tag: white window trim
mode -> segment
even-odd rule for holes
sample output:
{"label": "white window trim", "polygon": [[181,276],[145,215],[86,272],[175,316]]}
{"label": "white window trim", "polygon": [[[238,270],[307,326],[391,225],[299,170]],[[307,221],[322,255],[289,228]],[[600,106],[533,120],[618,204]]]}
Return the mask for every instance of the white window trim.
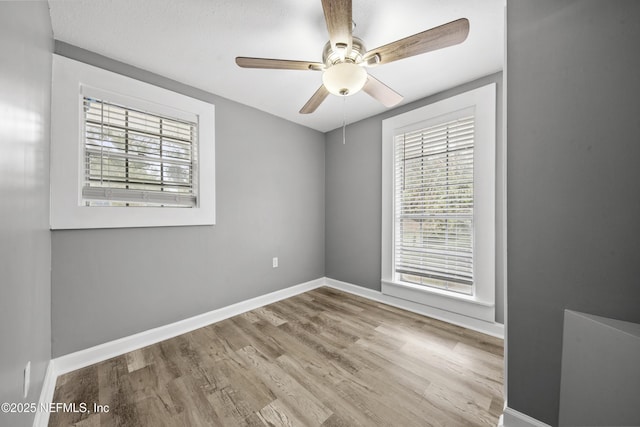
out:
{"label": "white window trim", "polygon": [[[53,55],[51,169],[51,196],[50,223],[51,229],[70,229],[207,225],[215,225],[215,144],[214,105],[118,74],[57,55]],[[82,89],[99,88],[131,106],[179,117],[198,117],[198,195],[197,208],[148,207],[131,208],[115,207],[86,207],[80,202],[84,177],[82,131],[83,122],[82,99]]]}
{"label": "white window trim", "polygon": [[[491,84],[384,120],[382,126],[382,253],[381,277],[382,293],[493,323],[495,319],[495,167],[496,133],[496,84]],[[436,123],[444,117],[469,108],[475,109],[474,175],[480,179],[474,180],[474,295],[467,295],[398,281],[395,277],[394,268],[394,203],[394,134],[397,129],[405,128],[414,124],[432,121]]]}

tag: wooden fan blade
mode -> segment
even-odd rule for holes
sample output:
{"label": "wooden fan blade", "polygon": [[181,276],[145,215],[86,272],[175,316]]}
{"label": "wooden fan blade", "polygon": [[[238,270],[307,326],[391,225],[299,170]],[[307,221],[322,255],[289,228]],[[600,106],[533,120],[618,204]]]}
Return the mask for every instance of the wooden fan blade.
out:
{"label": "wooden fan blade", "polygon": [[364,91],[372,97],[380,102],[387,107],[391,107],[394,106],[403,100],[403,96],[402,96],[374,77],[368,74],[367,80],[363,88]]}
{"label": "wooden fan blade", "polygon": [[298,113],[305,114],[313,113],[318,107],[326,98],[328,96],[329,92],[323,84],[312,96],[302,108]]}
{"label": "wooden fan blade", "polygon": [[[364,61],[370,64],[383,64],[443,48],[458,44],[464,41],[467,37],[469,30],[469,22],[465,17],[396,41],[369,51],[364,56]],[[376,61],[374,56],[378,56]]]}
{"label": "wooden fan blade", "polygon": [[352,0],[322,0],[322,5],[331,44],[334,49],[338,45],[343,45],[347,48],[347,53],[351,51],[352,41]]}
{"label": "wooden fan blade", "polygon": [[324,64],[316,62],[274,59],[245,57],[236,57],[236,64],[243,68],[277,69],[292,70],[321,70],[325,68]]}

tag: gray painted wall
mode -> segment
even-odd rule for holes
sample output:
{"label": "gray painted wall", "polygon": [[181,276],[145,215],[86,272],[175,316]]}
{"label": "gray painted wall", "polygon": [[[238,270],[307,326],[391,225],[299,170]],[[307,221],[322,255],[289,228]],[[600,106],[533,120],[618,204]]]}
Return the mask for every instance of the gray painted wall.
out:
{"label": "gray painted wall", "polygon": [[559,420],[559,426],[640,426],[640,407],[638,403],[640,390],[640,324],[611,319],[577,312],[565,309],[564,316]]}
{"label": "gray painted wall", "polygon": [[508,95],[508,284],[508,403],[510,407],[552,425],[558,422],[563,314],[565,308],[606,317],[638,323],[640,319],[640,140],[640,90],[638,42],[640,38],[640,1],[564,0],[510,0],[507,7]]}
{"label": "gray painted wall", "polygon": [[[50,358],[50,271],[51,263],[48,221],[49,189],[49,133],[52,32],[47,2],[3,2],[0,7],[0,331],[0,402],[38,402],[47,363]],[[32,424],[34,414],[7,414],[0,412],[0,426],[27,426]],[[31,387],[27,399],[23,399],[23,368],[31,360]]]}
{"label": "gray painted wall", "polygon": [[[52,235],[52,320],[54,357],[180,320],[234,303],[324,276],[324,173],[325,147],[323,134],[257,110],[57,41],[56,53],[132,77],[213,103],[216,107],[216,136],[217,222],[215,226],[109,229],[54,231]],[[272,269],[272,259],[279,256],[279,268]]]}
{"label": "gray painted wall", "polygon": [[503,144],[502,73],[498,73],[397,108],[347,126],[346,133],[346,144],[343,144],[342,127],[326,134],[326,186],[325,267],[327,277],[379,291],[381,287],[381,198],[382,162],[381,158],[382,120],[491,83],[497,83],[497,88],[496,213],[496,322],[503,323],[504,303],[504,257],[499,255],[504,253],[504,199],[503,195],[504,179]]}

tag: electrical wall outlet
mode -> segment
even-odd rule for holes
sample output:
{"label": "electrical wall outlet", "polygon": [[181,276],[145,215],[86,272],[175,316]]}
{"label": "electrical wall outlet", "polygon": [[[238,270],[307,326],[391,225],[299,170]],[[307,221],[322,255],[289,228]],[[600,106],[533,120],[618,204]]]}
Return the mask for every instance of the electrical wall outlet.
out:
{"label": "electrical wall outlet", "polygon": [[25,399],[27,398],[29,390],[30,384],[30,361],[28,361],[25,367],[24,372],[24,373],[23,394]]}
{"label": "electrical wall outlet", "polygon": [[273,268],[277,268],[278,266],[278,258],[276,257],[274,257],[272,261],[272,264]]}

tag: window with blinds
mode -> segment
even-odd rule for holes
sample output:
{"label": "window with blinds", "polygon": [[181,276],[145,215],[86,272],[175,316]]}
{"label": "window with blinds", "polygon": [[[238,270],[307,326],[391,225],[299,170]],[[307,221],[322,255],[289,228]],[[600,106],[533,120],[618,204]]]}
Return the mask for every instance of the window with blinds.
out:
{"label": "window with blinds", "polygon": [[395,276],[401,281],[467,294],[473,294],[474,273],[473,268],[473,245],[474,117],[471,116],[395,135]]}
{"label": "window with blinds", "polygon": [[84,96],[84,180],[81,197],[85,206],[176,207],[197,207],[196,177],[197,159],[197,123],[138,110],[99,99]]}

